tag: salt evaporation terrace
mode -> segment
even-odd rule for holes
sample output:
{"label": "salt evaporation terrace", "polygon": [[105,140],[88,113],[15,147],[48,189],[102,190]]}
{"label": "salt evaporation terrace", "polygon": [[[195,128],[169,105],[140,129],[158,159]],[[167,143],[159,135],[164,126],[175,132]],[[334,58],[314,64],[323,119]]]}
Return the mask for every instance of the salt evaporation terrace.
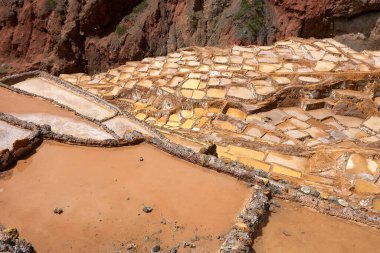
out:
{"label": "salt evaporation terrace", "polygon": [[[1,224],[18,227],[21,235],[32,242],[38,251],[47,252],[72,248],[73,252],[121,250],[133,241],[137,252],[147,252],[158,243],[164,252],[180,244],[179,252],[247,252],[253,246],[258,253],[270,250],[265,234],[271,235],[271,226],[280,226],[271,211],[281,203],[281,212],[292,212],[289,203],[278,199],[289,200],[315,210],[338,218],[323,216],[321,223],[338,222],[339,226],[328,228],[332,231],[348,230],[337,245],[356,245],[362,249],[380,239],[380,112],[380,52],[357,52],[333,40],[310,40],[294,39],[266,47],[201,48],[195,47],[182,49],[165,57],[149,58],[91,76],[83,74],[65,74],[58,78],[39,71],[6,77],[0,80],[0,169],[4,170],[0,179]],[[302,223],[307,214],[300,212],[299,218],[288,225]],[[149,203],[155,209],[150,213],[144,213],[141,208]],[[58,216],[51,210],[61,206],[65,211]],[[292,234],[284,228],[285,241]],[[323,228],[308,233],[324,234]],[[54,237],[61,230],[64,237]],[[264,230],[263,238],[257,235]],[[364,245],[363,238],[370,238]]]}

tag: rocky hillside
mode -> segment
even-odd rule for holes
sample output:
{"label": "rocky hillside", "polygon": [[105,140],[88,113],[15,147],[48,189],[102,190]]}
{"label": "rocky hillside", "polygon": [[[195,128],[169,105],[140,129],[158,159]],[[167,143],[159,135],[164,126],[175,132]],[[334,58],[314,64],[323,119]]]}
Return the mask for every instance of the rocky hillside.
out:
{"label": "rocky hillside", "polygon": [[150,56],[164,55],[179,48],[194,45],[204,46],[209,45],[228,46],[232,44],[270,44],[277,40],[292,36],[309,37],[329,37],[338,35],[337,39],[360,49],[377,47],[380,26],[377,22],[380,12],[380,0],[307,0],[303,1],[293,0],[123,0],[2,0],[0,6],[0,75],[34,69],[42,69],[55,74],[75,72],[99,72],[130,60],[136,60]]}

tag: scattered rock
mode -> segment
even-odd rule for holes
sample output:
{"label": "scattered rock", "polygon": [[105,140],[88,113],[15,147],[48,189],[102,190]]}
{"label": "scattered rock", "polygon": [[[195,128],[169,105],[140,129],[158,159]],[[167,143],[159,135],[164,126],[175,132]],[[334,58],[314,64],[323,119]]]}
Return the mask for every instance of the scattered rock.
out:
{"label": "scattered rock", "polygon": [[177,253],[178,251],[178,247],[173,247],[175,248],[171,248],[169,251],[169,253]]}
{"label": "scattered rock", "polygon": [[216,240],[223,241],[225,240],[225,236],[223,235],[218,235],[216,238],[218,239]]}
{"label": "scattered rock", "polygon": [[145,158],[141,157],[139,159],[140,162],[144,161],[144,159]]}
{"label": "scattered rock", "polygon": [[307,186],[302,186],[300,190],[304,193],[306,194],[310,194],[311,190],[311,188]]}
{"label": "scattered rock", "polygon": [[311,187],[310,195],[311,195],[315,197],[319,197],[320,196],[320,192],[312,188]]}
{"label": "scattered rock", "polygon": [[194,243],[183,241],[182,246],[183,244],[183,248],[189,247],[192,248],[196,248],[196,245]]}
{"label": "scattered rock", "polygon": [[18,239],[19,235],[18,230],[15,228],[8,228],[6,229],[5,229],[1,232],[3,233],[9,237],[10,238],[14,240]]}
{"label": "scattered rock", "polygon": [[160,245],[156,245],[152,248],[151,252],[160,252],[161,248],[160,249]]}
{"label": "scattered rock", "polygon": [[286,237],[290,236],[292,235],[288,232],[284,230],[282,233],[286,236],[288,236]]}
{"label": "scattered rock", "polygon": [[19,238],[19,234],[16,228],[7,228],[9,229],[4,229],[0,230],[0,252],[21,253],[34,253],[36,252],[31,244]]}
{"label": "scattered rock", "polygon": [[273,213],[276,213],[276,207],[272,205],[269,206],[269,211]]}
{"label": "scattered rock", "polygon": [[131,251],[136,250],[137,246],[137,245],[132,242],[128,242],[130,243],[127,243],[126,248],[127,250]]}
{"label": "scattered rock", "polygon": [[142,210],[146,213],[149,213],[153,211],[153,208],[150,206],[144,206]]}
{"label": "scattered rock", "polygon": [[369,207],[371,205],[372,201],[369,197],[368,199],[364,199],[360,200],[359,205],[363,207]]}
{"label": "scattered rock", "polygon": [[62,208],[56,208],[52,211],[56,214],[60,214],[59,215],[63,213],[64,211],[64,209]]}
{"label": "scattered rock", "polygon": [[282,207],[281,206],[276,200],[272,199],[270,200],[270,204],[278,208]]}
{"label": "scattered rock", "polygon": [[328,199],[330,202],[338,203],[338,199],[334,196],[329,196]]}
{"label": "scattered rock", "polygon": [[346,207],[349,205],[346,201],[342,199],[338,199],[338,202],[341,206]]}

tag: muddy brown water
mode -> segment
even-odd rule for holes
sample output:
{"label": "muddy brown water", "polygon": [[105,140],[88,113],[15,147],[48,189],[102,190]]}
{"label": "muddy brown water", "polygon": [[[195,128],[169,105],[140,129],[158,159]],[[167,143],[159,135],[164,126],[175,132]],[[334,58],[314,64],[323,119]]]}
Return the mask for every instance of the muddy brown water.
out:
{"label": "muddy brown water", "polygon": [[0,86],[0,112],[7,113],[46,113],[73,119],[80,121],[84,121],[72,112],[55,105],[46,100],[42,99],[43,98],[34,97],[14,92]]}
{"label": "muddy brown water", "polygon": [[295,203],[291,203],[281,200],[275,200],[282,206],[275,209],[271,214],[266,225],[262,229],[262,233],[255,239],[253,247],[256,253],[303,253],[308,252],[331,253],[380,252],[380,230],[349,221],[319,213],[313,210]]}
{"label": "muddy brown water", "polygon": [[[211,171],[176,158],[147,144],[132,147],[112,148],[101,148],[72,146],[45,140],[33,156],[19,161],[15,167],[0,178],[0,220],[4,225],[17,227],[22,237],[32,242],[38,252],[115,252],[119,250],[126,252],[127,243],[131,241],[138,245],[137,252],[149,252],[152,246],[159,243],[165,252],[177,244],[181,244],[181,252],[215,252],[222,243],[217,237],[226,234],[230,229],[236,217],[249,199],[251,191],[245,184],[231,177]],[[195,240],[196,249],[182,248],[183,240],[188,241]],[[151,214],[142,212],[144,205],[149,205],[153,207]],[[64,211],[60,216],[52,211],[57,207],[62,207]],[[141,155],[145,160],[140,161]]]}
{"label": "muddy brown water", "polygon": [[106,133],[95,124],[78,116],[75,113],[60,107],[48,101],[38,97],[34,97],[14,92],[4,88],[0,87],[0,112],[10,114],[22,120],[34,122],[36,124],[51,124],[52,131],[62,134],[69,134],[81,138],[104,139],[112,139],[112,136]]}

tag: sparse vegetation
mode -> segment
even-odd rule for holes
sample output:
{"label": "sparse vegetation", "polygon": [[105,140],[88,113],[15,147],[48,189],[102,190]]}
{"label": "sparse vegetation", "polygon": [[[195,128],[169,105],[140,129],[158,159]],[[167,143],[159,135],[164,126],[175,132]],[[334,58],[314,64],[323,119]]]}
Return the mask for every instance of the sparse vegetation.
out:
{"label": "sparse vegetation", "polygon": [[9,66],[7,63],[3,63],[1,64],[0,65],[0,76],[3,75],[7,75],[9,70],[13,67]]}
{"label": "sparse vegetation", "polygon": [[127,29],[124,25],[117,25],[116,28],[115,33],[119,36],[123,36],[125,33],[126,35]]}
{"label": "sparse vegetation", "polygon": [[199,19],[196,13],[195,12],[191,12],[193,13],[189,16],[189,20],[190,26],[194,31],[196,29],[198,25],[198,21]]}
{"label": "sparse vegetation", "polygon": [[263,0],[241,0],[241,6],[236,18],[244,24],[245,24],[248,29],[253,35],[257,35],[264,21],[264,4]]}
{"label": "sparse vegetation", "polygon": [[142,0],[137,6],[135,6],[132,12],[135,13],[141,13],[144,9],[148,7],[148,2],[146,0]]}
{"label": "sparse vegetation", "polygon": [[134,19],[133,16],[134,16],[142,12],[147,8],[149,4],[146,0],[142,0],[139,4],[134,7],[131,13],[124,17],[124,20],[130,20],[130,21]]}
{"label": "sparse vegetation", "polygon": [[17,2],[17,6],[20,7],[22,7],[24,4],[24,0],[18,0]]}
{"label": "sparse vegetation", "polygon": [[8,72],[6,69],[0,68],[0,75],[6,75]]}
{"label": "sparse vegetation", "polygon": [[56,0],[45,0],[45,12],[48,13],[49,13],[54,10],[57,5],[57,4]]}

